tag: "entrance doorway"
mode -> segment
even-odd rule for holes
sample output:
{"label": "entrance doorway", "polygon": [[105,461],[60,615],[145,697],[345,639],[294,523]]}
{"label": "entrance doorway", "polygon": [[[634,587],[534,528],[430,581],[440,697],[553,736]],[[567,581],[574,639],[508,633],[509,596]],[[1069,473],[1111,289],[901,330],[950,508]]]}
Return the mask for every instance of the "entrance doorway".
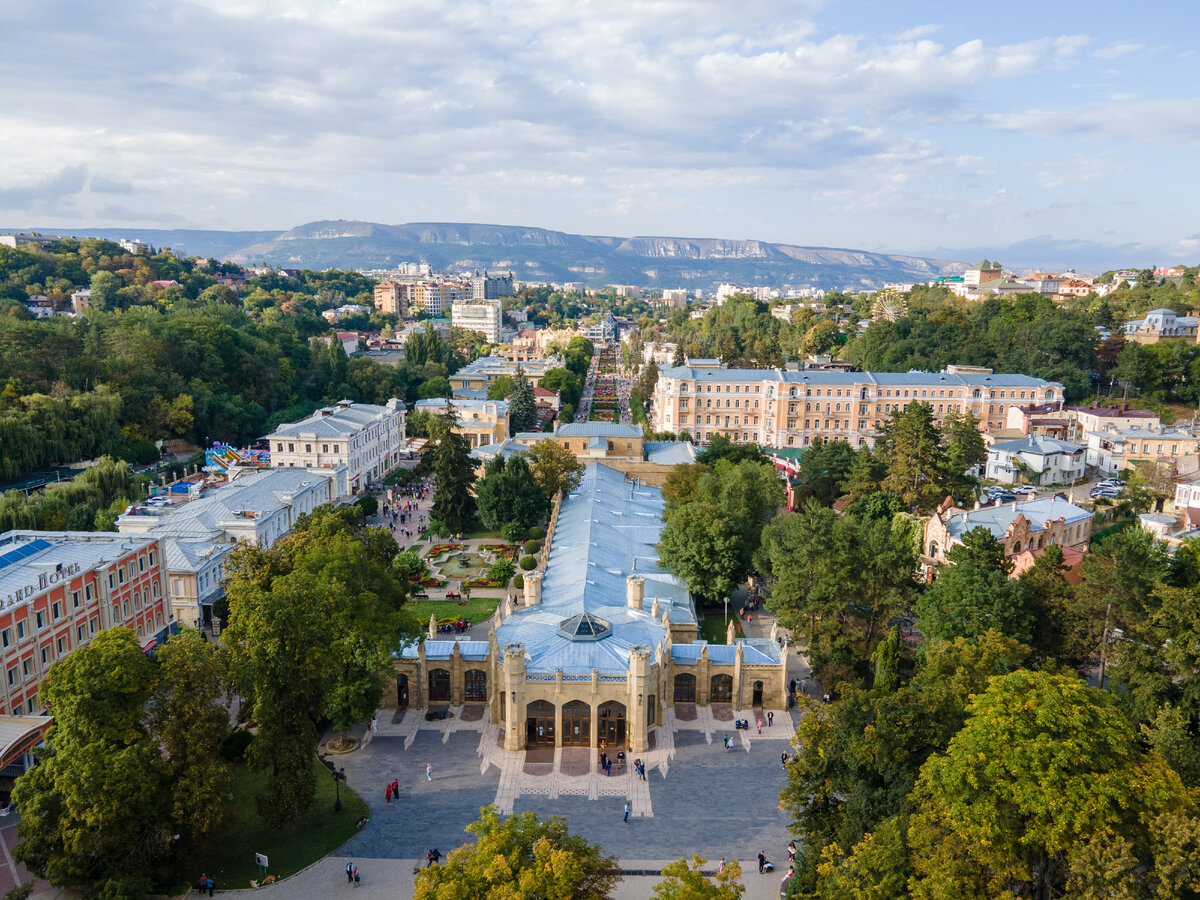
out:
{"label": "entrance doorway", "polygon": [[449,671],[444,669],[434,669],[429,671],[429,702],[446,702],[450,700],[451,690],[451,681]]}
{"label": "entrance doorway", "polygon": [[710,701],[717,703],[728,703],[732,701],[732,693],[733,681],[731,676],[727,674],[720,674],[712,676],[711,680]]}
{"label": "entrance doorway", "polygon": [[616,701],[609,701],[600,705],[598,712],[598,738],[610,747],[624,748],[626,733],[626,706]]}
{"label": "entrance doorway", "polygon": [[753,692],[752,707],[761,707],[763,699],[763,681],[755,681],[753,684]]}
{"label": "entrance doorway", "polygon": [[542,746],[553,746],[555,742],[555,706],[547,701],[539,700],[527,704],[527,747]]}
{"label": "entrance doorway", "polygon": [[409,704],[409,690],[408,677],[404,673],[397,676],[397,707],[400,709],[406,709]]}
{"label": "entrance doorway", "polygon": [[696,679],[695,675],[688,673],[676,674],[674,681],[674,701],[678,703],[694,703],[696,692]]}
{"label": "entrance doorway", "polygon": [[589,704],[579,701],[571,701],[563,706],[563,736],[562,741],[563,745],[590,746],[590,722],[591,712]]}

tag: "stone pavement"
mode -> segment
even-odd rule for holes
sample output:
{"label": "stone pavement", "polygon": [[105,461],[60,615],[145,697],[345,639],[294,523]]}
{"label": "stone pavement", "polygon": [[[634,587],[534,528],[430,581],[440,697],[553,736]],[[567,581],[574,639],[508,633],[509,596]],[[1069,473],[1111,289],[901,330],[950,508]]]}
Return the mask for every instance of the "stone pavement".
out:
{"label": "stone pavement", "polygon": [[[714,859],[735,854],[752,859],[761,847],[774,857],[783,857],[787,819],[778,809],[778,792],[785,779],[779,760],[794,732],[791,714],[779,712],[758,734],[754,712],[718,706],[669,710],[667,721],[655,731],[657,747],[641,756],[647,768],[647,781],[635,777],[632,755],[609,776],[602,773],[596,748],[541,748],[511,753],[500,748],[499,725],[464,719],[462,707],[452,709],[452,718],[427,722],[419,711],[380,710],[375,735],[362,734],[362,750],[337,757],[351,787],[364,797],[371,809],[371,821],[343,851],[367,858],[420,858],[433,845],[445,851],[463,844],[465,828],[485,805],[495,804],[502,813],[536,810],[540,815],[563,814],[572,829],[622,858],[675,858],[697,852]],[[393,780],[399,781],[400,798],[385,803],[384,787]],[[633,806],[630,823],[623,822],[622,809],[627,798]],[[750,730],[734,730],[734,718],[750,719]],[[725,751],[722,736],[730,735],[732,751]],[[427,762],[433,765],[433,782],[424,774]]]}

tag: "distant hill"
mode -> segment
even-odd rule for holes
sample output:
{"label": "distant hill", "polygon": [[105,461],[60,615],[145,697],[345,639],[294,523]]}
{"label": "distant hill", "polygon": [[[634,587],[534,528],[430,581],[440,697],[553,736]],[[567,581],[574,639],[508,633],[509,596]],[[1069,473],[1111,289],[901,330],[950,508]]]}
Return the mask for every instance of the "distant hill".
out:
{"label": "distant hill", "polygon": [[279,235],[278,231],[234,231],[138,228],[81,228],[22,227],[18,228],[0,228],[0,233],[23,232],[38,232],[43,234],[79,237],[93,237],[116,241],[123,239],[139,239],[157,248],[170,247],[178,254],[185,256],[213,257],[223,262],[248,244],[271,240]]}
{"label": "distant hill", "polygon": [[[388,269],[405,262],[423,262],[440,271],[487,269],[513,271],[520,281],[579,281],[595,287],[611,284],[631,284],[646,287],[712,288],[721,283],[849,289],[873,288],[890,281],[927,281],[940,275],[961,273],[966,267],[962,261],[876,253],[849,249],[803,247],[750,240],[640,236],[624,237],[579,235],[534,227],[454,223],[412,223],[400,225],[338,220],[312,222],[282,233],[130,229],[75,229],[72,233],[114,238],[135,238],[195,255],[296,268]],[[39,229],[49,233],[64,233],[55,229]]]}

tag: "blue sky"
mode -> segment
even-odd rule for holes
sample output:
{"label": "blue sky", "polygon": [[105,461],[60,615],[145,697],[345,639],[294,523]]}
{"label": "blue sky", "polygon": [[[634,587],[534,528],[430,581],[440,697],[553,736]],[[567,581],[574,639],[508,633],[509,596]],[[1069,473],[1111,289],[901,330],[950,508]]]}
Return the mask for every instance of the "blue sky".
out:
{"label": "blue sky", "polygon": [[10,226],[284,228],[321,218],[526,224],[592,234],[729,237],[963,257],[986,254],[1016,264],[1090,267],[1199,261],[1200,56],[1191,49],[1200,14],[1193,3],[1015,2],[999,4],[710,0],[341,0],[183,0],[99,3],[50,0],[0,7],[0,70],[7,88],[0,110],[0,222]]}

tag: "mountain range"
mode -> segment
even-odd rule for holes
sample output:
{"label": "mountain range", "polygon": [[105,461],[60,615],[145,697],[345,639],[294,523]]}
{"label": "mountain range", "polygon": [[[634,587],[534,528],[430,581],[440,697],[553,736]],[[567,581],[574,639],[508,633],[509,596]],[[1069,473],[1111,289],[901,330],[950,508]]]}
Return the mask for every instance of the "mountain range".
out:
{"label": "mountain range", "polygon": [[415,223],[392,225],[358,221],[330,220],[313,222],[282,232],[127,229],[88,229],[76,233],[95,237],[139,239],[158,246],[171,246],[176,252],[240,262],[295,268],[391,269],[402,263],[426,263],[436,271],[511,270],[519,281],[581,282],[594,287],[617,284],[657,287],[711,288],[720,283],[848,289],[876,288],[886,282],[927,281],[941,275],[961,273],[966,267],[962,261],[834,248],[807,247],[753,240],[647,236],[625,237],[580,235],[534,227],[454,223]]}

